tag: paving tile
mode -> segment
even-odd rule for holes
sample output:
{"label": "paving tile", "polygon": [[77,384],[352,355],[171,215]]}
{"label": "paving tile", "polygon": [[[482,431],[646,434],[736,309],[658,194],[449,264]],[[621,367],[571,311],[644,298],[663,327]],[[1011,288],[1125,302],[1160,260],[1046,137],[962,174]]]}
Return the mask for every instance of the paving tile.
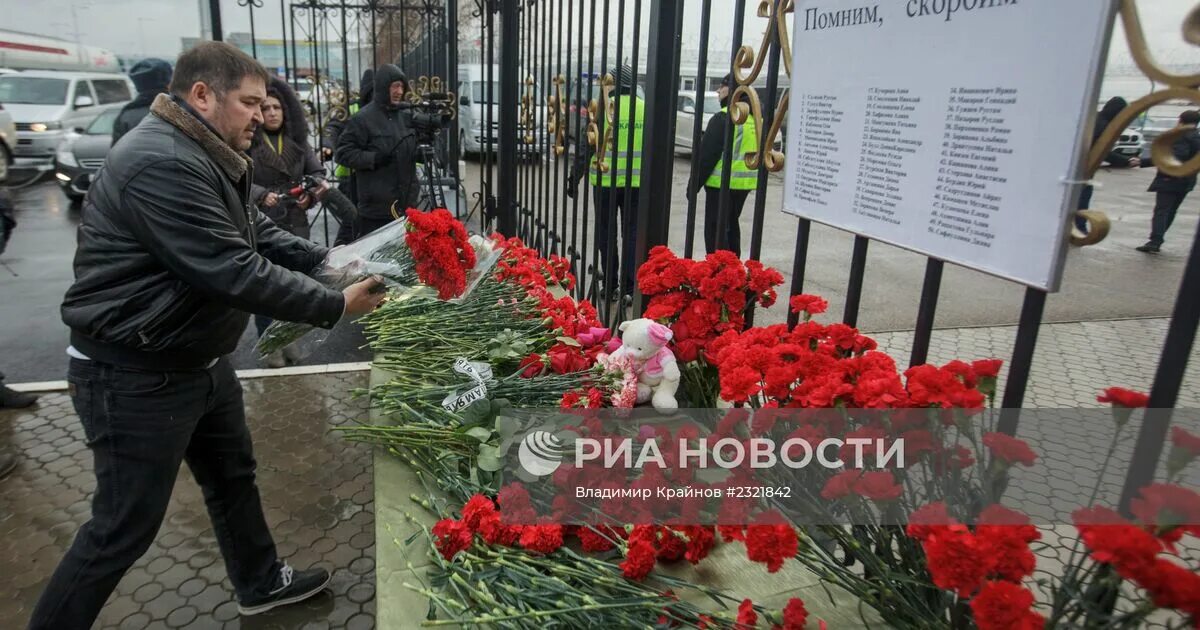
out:
{"label": "paving tile", "polygon": [[[326,593],[300,605],[287,607],[246,620],[240,619],[202,497],[188,467],[182,466],[166,517],[153,546],[126,574],[98,619],[95,628],[222,628],[346,628],[353,618],[355,627],[374,627],[374,541],[367,536],[374,531],[372,452],[367,445],[349,444],[328,430],[332,408],[338,410],[337,422],[365,417],[365,400],[350,400],[350,391],[366,386],[366,373],[352,372],[326,375],[293,376],[247,381],[244,387],[248,423],[254,440],[260,492],[281,556],[299,567],[338,563],[341,596]],[[18,470],[0,485],[0,566],[0,617],[4,627],[24,627],[38,596],[81,524],[90,517],[90,494],[94,490],[93,459],[69,400],[63,393],[46,394],[32,410],[0,411],[0,426],[21,456]],[[319,552],[310,549],[320,539]],[[366,501],[355,505],[353,496]]]}

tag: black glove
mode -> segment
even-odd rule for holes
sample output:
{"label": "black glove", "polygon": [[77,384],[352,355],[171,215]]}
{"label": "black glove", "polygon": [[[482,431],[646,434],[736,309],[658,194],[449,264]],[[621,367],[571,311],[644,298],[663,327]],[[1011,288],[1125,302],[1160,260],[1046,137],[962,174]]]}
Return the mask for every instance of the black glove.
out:
{"label": "black glove", "polygon": [[389,164],[393,161],[394,157],[389,151],[388,153],[380,152],[375,154],[374,163],[374,169],[378,169]]}

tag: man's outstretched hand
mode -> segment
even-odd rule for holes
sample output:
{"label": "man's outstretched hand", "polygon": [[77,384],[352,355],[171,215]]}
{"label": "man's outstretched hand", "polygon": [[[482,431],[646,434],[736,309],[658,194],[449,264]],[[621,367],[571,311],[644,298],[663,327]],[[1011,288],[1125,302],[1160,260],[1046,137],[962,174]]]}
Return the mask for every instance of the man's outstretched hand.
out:
{"label": "man's outstretched hand", "polygon": [[351,316],[358,316],[372,312],[380,305],[386,296],[384,284],[377,278],[373,277],[347,287],[343,292],[345,299],[345,314]]}

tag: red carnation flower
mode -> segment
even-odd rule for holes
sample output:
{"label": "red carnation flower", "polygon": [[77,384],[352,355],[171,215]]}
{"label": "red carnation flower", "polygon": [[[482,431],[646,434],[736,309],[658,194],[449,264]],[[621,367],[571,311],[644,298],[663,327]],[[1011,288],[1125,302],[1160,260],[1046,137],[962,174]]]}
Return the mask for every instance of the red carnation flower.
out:
{"label": "red carnation flower", "polygon": [[496,512],[495,505],[491,499],[481,494],[475,494],[471,498],[464,506],[462,512],[462,522],[473,532],[478,532],[483,518]]}
{"label": "red carnation flower", "polygon": [[996,504],[984,509],[980,514],[976,536],[983,544],[992,566],[992,576],[1018,583],[1033,573],[1036,566],[1036,559],[1029,547],[1030,542],[1040,539],[1041,534],[1030,522],[1026,515]]}
{"label": "red carnation flower", "polygon": [[738,608],[738,613],[736,621],[738,625],[739,630],[753,629],[757,625],[758,617],[756,612],[753,607],[753,602],[749,599],[744,599]]}
{"label": "red carnation flower", "polygon": [[835,500],[849,495],[853,492],[854,484],[862,474],[862,470],[850,469],[837,474],[829,479],[824,486],[821,492],[821,497],[828,500]]}
{"label": "red carnation flower", "polygon": [[983,359],[971,362],[971,367],[977,377],[981,379],[992,378],[998,378],[999,372],[1002,366],[1002,360],[998,359]]}
{"label": "red carnation flower", "polygon": [[472,533],[464,523],[451,519],[442,519],[432,527],[432,533],[435,537],[435,545],[441,555],[449,562],[459,551],[463,551],[471,546],[473,539]]}
{"label": "red carnation flower", "polygon": [[783,610],[783,621],[782,630],[802,630],[806,627],[808,615],[809,614],[803,602],[800,598],[790,598],[785,606]]}
{"label": "red carnation flower", "polygon": [[874,471],[865,473],[853,484],[852,491],[862,497],[875,501],[890,501],[899,498],[903,491],[903,487],[896,482],[891,472],[885,471]]}
{"label": "red carnation flower", "polygon": [[748,558],[753,561],[766,563],[769,573],[775,573],[782,567],[784,560],[795,556],[798,549],[798,540],[796,532],[790,525],[782,524],[753,524],[746,527],[745,542]]}
{"label": "red carnation flower", "polygon": [[553,552],[563,546],[563,535],[562,526],[557,524],[530,525],[523,529],[519,541],[520,545],[525,549],[535,553],[548,554]]}
{"label": "red carnation flower", "polygon": [[1142,524],[1155,526],[1161,529],[1169,529],[1180,527],[1200,535],[1200,495],[1190,489],[1172,484],[1154,483],[1142,488],[1139,492],[1139,497],[1132,500],[1129,507],[1133,514]]}
{"label": "red carnation flower", "polygon": [[612,531],[605,526],[588,526],[578,528],[577,535],[584,551],[595,553],[608,551],[614,548],[612,540],[616,538]]}
{"label": "red carnation flower", "polygon": [[1007,582],[988,582],[983,586],[978,595],[971,600],[970,606],[974,614],[976,624],[980,630],[1042,630],[1045,626],[1045,618],[1031,610],[1034,600],[1033,593],[1018,584]]}
{"label": "red carnation flower", "polygon": [[799,314],[806,313],[810,316],[817,315],[825,312],[828,307],[828,302],[819,296],[807,294],[801,294],[790,297],[789,304],[792,311]]}
{"label": "red carnation flower", "polygon": [[619,565],[625,577],[632,580],[639,581],[646,577],[654,568],[656,561],[656,550],[651,542],[643,538],[630,539],[625,560]]}
{"label": "red carnation flower", "polygon": [[503,525],[499,513],[492,513],[481,518],[478,532],[489,545],[509,547],[515,546],[518,542],[523,531],[523,526],[517,525]]}
{"label": "red carnation flower", "polygon": [[957,592],[961,596],[968,596],[977,589],[990,570],[985,551],[973,534],[960,527],[951,527],[938,530],[929,535],[923,544],[928,568],[934,584],[940,588]]}
{"label": "red carnation flower", "polygon": [[708,555],[715,544],[715,534],[712,526],[686,526],[681,529],[688,539],[685,557],[689,563],[695,565]]}
{"label": "red carnation flower", "polygon": [[1181,427],[1174,426],[1171,432],[1171,440],[1174,447],[1178,448],[1187,453],[1192,457],[1200,456],[1200,437],[1187,431]]}
{"label": "red carnation flower", "polygon": [[1123,388],[1117,387],[1110,387],[1097,397],[1097,401],[1101,403],[1108,403],[1114,406],[1129,408],[1145,408],[1148,404],[1149,398],[1146,394]]}
{"label": "red carnation flower", "polygon": [[533,378],[539,376],[545,372],[545,366],[542,355],[536,353],[532,353],[522,359],[518,367],[521,378]]}
{"label": "red carnation flower", "polygon": [[511,523],[532,523],[536,517],[536,513],[533,507],[528,491],[519,482],[503,486],[497,496],[497,502],[500,507],[500,512],[506,522]]}
{"label": "red carnation flower", "polygon": [[1026,442],[1003,433],[991,432],[983,435],[982,441],[985,446],[989,448],[994,458],[998,459],[1010,465],[1017,464],[1032,466],[1036,459],[1036,455]]}

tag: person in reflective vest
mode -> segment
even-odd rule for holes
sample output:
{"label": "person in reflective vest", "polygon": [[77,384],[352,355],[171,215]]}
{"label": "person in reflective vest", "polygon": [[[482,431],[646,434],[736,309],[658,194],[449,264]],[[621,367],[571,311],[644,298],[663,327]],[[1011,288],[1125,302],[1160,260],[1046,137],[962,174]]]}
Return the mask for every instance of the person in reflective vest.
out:
{"label": "person in reflective vest", "polygon": [[[633,68],[622,64],[614,73],[616,96],[611,100],[617,127],[612,135],[612,146],[607,146],[604,155],[608,170],[602,170],[596,150],[583,139],[567,181],[567,195],[573,198],[586,168],[593,189],[595,204],[596,228],[594,240],[605,278],[604,295],[611,300],[622,294],[632,295],[635,285],[634,245],[636,240],[637,207],[641,183],[640,174],[644,124],[644,101],[636,96]],[[620,286],[616,284],[618,269],[616,258],[615,221],[620,216]],[[605,113],[600,122],[602,138],[608,132],[604,129]]]}
{"label": "person in reflective vest", "polygon": [[[718,94],[722,109],[713,115],[703,132],[697,169],[693,172],[688,188],[689,199],[693,199],[702,185],[705,192],[705,210],[704,235],[706,252],[711,253],[717,250],[718,217],[723,169],[724,144],[726,127],[731,121],[728,112],[729,100],[735,85],[732,75],[726,75],[718,89]],[[733,127],[733,157],[730,181],[731,205],[721,247],[741,255],[740,216],[749,194],[757,185],[757,171],[748,167],[745,161],[746,154],[758,151],[758,141],[754,118],[749,118],[742,124]]]}

